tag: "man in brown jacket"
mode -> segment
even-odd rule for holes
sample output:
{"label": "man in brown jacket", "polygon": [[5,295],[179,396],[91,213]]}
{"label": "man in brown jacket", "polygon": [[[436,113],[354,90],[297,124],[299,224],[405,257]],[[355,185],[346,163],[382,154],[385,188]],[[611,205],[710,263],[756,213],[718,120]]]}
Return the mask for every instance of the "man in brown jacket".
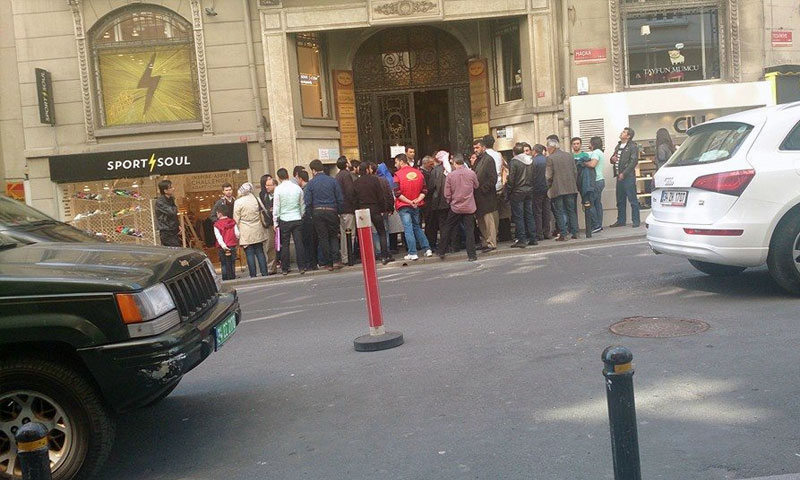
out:
{"label": "man in brown jacket", "polygon": [[568,233],[572,234],[572,239],[577,239],[578,227],[576,204],[577,192],[577,170],[573,156],[561,150],[559,142],[553,138],[549,138],[547,142],[548,156],[546,166],[546,178],[549,186],[548,195],[552,202],[556,213],[556,221],[560,234],[555,240],[560,241],[566,241]]}
{"label": "man in brown jacket", "polygon": [[473,142],[473,150],[477,157],[473,169],[478,178],[479,186],[474,192],[474,196],[477,209],[475,213],[480,231],[486,245],[481,251],[485,253],[497,249],[497,227],[493,213],[497,211],[496,185],[498,177],[494,159],[486,153],[486,145],[484,139],[478,139]]}

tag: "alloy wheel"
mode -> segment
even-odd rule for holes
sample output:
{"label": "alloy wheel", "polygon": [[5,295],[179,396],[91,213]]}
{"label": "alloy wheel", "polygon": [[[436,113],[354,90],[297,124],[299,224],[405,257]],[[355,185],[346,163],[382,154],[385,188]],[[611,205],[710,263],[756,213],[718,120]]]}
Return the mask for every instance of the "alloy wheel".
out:
{"label": "alloy wheel", "polygon": [[792,251],[792,256],[796,270],[800,273],[800,232],[794,240]]}
{"label": "alloy wheel", "polygon": [[16,446],[15,435],[20,427],[29,422],[37,422],[43,424],[48,430],[48,442],[51,471],[56,470],[65,460],[73,442],[73,428],[72,423],[62,407],[51,398],[38,392],[23,390],[4,393],[0,398],[0,473],[14,477],[21,477],[22,473]]}

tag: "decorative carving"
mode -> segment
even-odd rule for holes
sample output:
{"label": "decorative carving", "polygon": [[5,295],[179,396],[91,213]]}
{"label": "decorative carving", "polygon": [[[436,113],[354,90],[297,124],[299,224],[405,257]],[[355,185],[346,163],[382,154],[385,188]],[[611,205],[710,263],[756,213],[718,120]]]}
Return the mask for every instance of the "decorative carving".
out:
{"label": "decorative carving", "polygon": [[372,94],[360,94],[356,96],[357,119],[359,142],[359,150],[362,161],[374,161],[377,157],[375,156],[374,137],[372,107]]}
{"label": "decorative carving", "polygon": [[72,12],[77,48],[79,67],[79,71],[84,111],[84,117],[87,143],[96,143],[93,110],[91,98],[91,89],[87,43],[85,34],[84,23],[82,12],[82,4],[81,0],[69,0],[69,5]]}
{"label": "decorative carving", "polygon": [[194,40],[195,53],[199,86],[201,118],[204,134],[213,134],[212,117],[211,113],[209,89],[207,78],[207,74],[202,16],[203,9],[200,0],[190,0]]}
{"label": "decorative carving", "polygon": [[390,16],[394,16],[398,15],[403,16],[408,16],[421,13],[425,13],[436,8],[438,4],[428,1],[406,0],[399,0],[394,2],[381,5],[375,7],[374,11],[383,15]]}
{"label": "decorative carving", "polygon": [[458,41],[449,34],[439,29],[425,26],[403,28],[399,30],[391,29],[382,31],[372,36],[361,46],[356,54],[353,68],[355,79],[355,88],[357,92],[407,89],[428,86],[445,86],[462,85],[468,82],[466,66],[466,52]]}
{"label": "decorative carving", "polygon": [[620,23],[619,0],[609,0],[609,10],[611,41],[611,61],[613,80],[613,91],[621,91],[624,85],[623,81],[622,60],[624,54],[620,31]]}
{"label": "decorative carving", "polygon": [[728,0],[728,7],[730,31],[730,41],[731,75],[731,79],[733,82],[737,82],[741,81],[740,39],[739,32],[738,0]]}

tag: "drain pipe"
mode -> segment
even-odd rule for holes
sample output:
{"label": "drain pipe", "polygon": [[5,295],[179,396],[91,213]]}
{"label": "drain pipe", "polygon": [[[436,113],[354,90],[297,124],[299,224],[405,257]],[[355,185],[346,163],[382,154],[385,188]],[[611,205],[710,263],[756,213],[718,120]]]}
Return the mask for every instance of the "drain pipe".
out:
{"label": "drain pipe", "polygon": [[571,136],[571,125],[569,96],[571,88],[571,80],[572,76],[571,63],[571,55],[569,17],[569,12],[570,8],[568,4],[569,0],[561,0],[561,13],[562,33],[561,31],[563,49],[562,54],[562,84],[565,134],[564,138],[568,140]]}
{"label": "drain pipe", "polygon": [[261,149],[262,165],[264,174],[268,173],[268,156],[265,131],[263,119],[262,106],[259,91],[253,39],[252,23],[248,0],[242,0],[245,25],[245,32],[247,45],[248,63],[253,103],[255,110],[255,117],[257,129],[257,140]]}

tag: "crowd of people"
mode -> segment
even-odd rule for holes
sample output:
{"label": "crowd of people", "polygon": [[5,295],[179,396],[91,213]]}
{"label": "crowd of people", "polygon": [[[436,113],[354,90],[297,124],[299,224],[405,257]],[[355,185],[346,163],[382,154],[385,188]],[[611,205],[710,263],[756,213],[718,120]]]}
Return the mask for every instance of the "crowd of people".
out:
{"label": "crowd of people", "polygon": [[[357,209],[368,209],[372,222],[376,257],[384,264],[394,261],[402,241],[406,261],[417,261],[420,256],[445,258],[447,254],[466,249],[468,261],[476,261],[478,251],[485,253],[498,249],[498,238],[514,236],[510,248],[524,248],[552,238],[559,242],[579,238],[578,205],[583,205],[593,234],[603,232],[604,149],[601,137],[593,137],[587,150],[579,137],[571,138],[569,151],[563,150],[558,135],[549,135],[544,144],[515,143],[510,161],[493,149],[495,139],[489,135],[475,140],[470,157],[442,149],[417,161],[414,145],[407,145],[404,152],[379,164],[340,157],[337,161],[338,174],[330,176],[320,159],[311,161],[308,167],[296,166],[290,178],[287,168],[278,169],[275,176],[263,175],[258,193],[250,182],[242,184],[235,199],[232,184],[222,184],[223,195],[213,206],[211,216],[224,279],[233,279],[237,247],[243,247],[250,276],[291,273],[291,243],[298,273],[323,268],[334,272],[359,259],[355,214]],[[609,227],[626,226],[626,203],[630,202],[633,228],[641,224],[634,172],[639,157],[638,146],[633,140],[634,130],[625,127],[609,161],[616,179],[617,221]],[[166,207],[171,206],[170,189],[159,186]]]}

